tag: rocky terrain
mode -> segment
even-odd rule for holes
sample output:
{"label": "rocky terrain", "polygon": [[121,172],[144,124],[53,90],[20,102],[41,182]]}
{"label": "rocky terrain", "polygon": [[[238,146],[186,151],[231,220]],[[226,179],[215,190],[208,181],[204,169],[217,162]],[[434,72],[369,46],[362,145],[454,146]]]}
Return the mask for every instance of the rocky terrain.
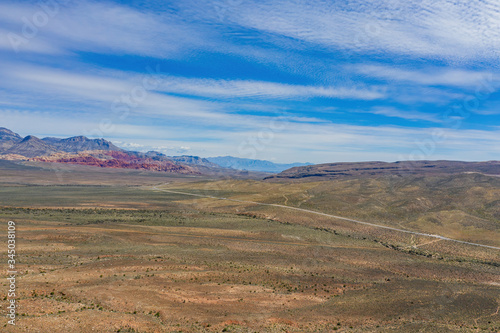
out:
{"label": "rocky terrain", "polygon": [[[0,161],[0,229],[7,236],[7,221],[15,221],[19,239],[18,248],[21,259],[17,265],[18,319],[15,327],[3,326],[1,332],[57,332],[270,332],[409,332],[500,332],[498,275],[500,267],[498,250],[457,242],[461,241],[499,247],[500,178],[475,173],[427,177],[415,175],[333,180],[314,182],[234,180],[203,180],[204,175],[196,176],[125,169],[112,169],[65,164],[59,178],[48,163]],[[368,222],[388,227],[449,237],[457,241],[406,233],[299,210],[294,207]],[[5,310],[8,300],[3,299],[0,304]]]}
{"label": "rocky terrain", "polygon": [[1,127],[0,128],[0,153],[1,153],[8,149],[17,143],[21,142],[22,141],[22,137],[16,133],[13,132],[5,128]]}
{"label": "rocky terrain", "polygon": [[168,160],[154,160],[151,158],[141,158],[125,152],[97,150],[99,151],[86,151],[75,154],[63,154],[59,153],[48,156],[36,157],[28,159],[30,161],[75,164],[101,167],[106,168],[132,169],[171,172],[186,174],[199,174],[200,172],[193,168],[187,165],[177,164]]}
{"label": "rocky terrain", "polygon": [[14,144],[8,149],[4,153],[11,154],[15,154],[27,157],[43,156],[55,153],[59,150],[49,144],[48,144],[36,137],[31,135],[26,137],[20,141]]}

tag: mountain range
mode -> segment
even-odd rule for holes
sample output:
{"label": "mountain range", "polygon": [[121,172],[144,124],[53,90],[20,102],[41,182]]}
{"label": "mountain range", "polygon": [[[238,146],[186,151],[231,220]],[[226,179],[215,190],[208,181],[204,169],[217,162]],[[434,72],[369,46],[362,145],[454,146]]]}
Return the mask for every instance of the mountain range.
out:
{"label": "mountain range", "polygon": [[23,138],[18,134],[6,128],[1,127],[0,130],[0,154],[6,155],[8,154],[19,155],[30,158],[34,157],[47,156],[57,153],[63,152],[72,153],[76,153],[84,151],[100,150],[113,151],[124,151],[105,139],[90,139],[83,136],[79,136],[63,139],[49,137],[41,139],[31,135],[29,135]]}
{"label": "mountain range", "polygon": [[293,166],[304,165],[302,164],[276,164],[268,161],[244,159],[228,156],[224,157],[204,158],[196,156],[168,156],[162,153],[154,151],[145,152],[129,151],[125,150],[104,139],[92,139],[82,136],[77,136],[63,139],[52,137],[48,137],[40,139],[31,135],[24,137],[6,128],[0,127],[0,159],[23,160],[89,165],[104,167],[142,169],[183,173],[195,173],[211,174],[218,173],[237,174],[240,170],[256,172],[276,173]]}
{"label": "mountain range", "polygon": [[203,158],[196,156],[168,156],[162,153],[154,151],[145,152],[128,151],[120,148],[105,139],[92,139],[82,136],[77,136],[63,139],[50,137],[40,139],[31,135],[24,137],[6,128],[0,127],[0,160],[24,160],[36,162],[43,162],[62,163],[95,166],[107,168],[119,168],[168,172],[186,174],[221,175],[228,176],[262,178],[266,176],[265,180],[272,181],[303,180],[328,180],[342,178],[357,178],[376,177],[390,175],[436,175],[466,173],[479,173],[496,176],[500,175],[500,161],[476,162],[450,161],[404,161],[391,163],[378,161],[372,162],[359,162],[331,163],[314,165],[306,163],[279,164],[263,160],[257,160],[225,156]]}
{"label": "mountain range", "polygon": [[93,150],[120,151],[124,150],[120,148],[108,141],[103,139],[89,139],[83,136],[77,136],[64,139],[55,138],[51,137],[43,138],[42,141],[56,148],[61,151],[75,153],[82,151]]}

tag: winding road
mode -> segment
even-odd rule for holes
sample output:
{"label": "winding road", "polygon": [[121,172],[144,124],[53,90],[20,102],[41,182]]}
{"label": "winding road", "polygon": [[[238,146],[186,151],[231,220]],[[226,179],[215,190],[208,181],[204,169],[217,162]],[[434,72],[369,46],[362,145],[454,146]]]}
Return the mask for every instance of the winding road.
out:
{"label": "winding road", "polygon": [[498,250],[500,250],[500,247],[498,247],[487,245],[464,241],[450,238],[438,235],[406,230],[382,225],[357,220],[353,219],[306,209],[278,204],[262,203],[258,202],[234,199],[197,194],[186,192],[176,191],[158,188],[157,186],[153,186],[154,190],[170,193],[213,199],[218,200],[225,200],[234,202],[254,204],[254,205],[269,206],[304,212],[328,217],[365,225],[377,228],[387,229],[388,230],[432,238],[464,244],[481,247]]}

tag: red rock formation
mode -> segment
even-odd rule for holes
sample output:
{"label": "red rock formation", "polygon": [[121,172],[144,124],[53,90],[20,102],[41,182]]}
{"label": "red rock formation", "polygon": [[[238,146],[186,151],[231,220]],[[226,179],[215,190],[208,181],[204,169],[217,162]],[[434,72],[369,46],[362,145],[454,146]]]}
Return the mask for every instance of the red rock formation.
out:
{"label": "red rock formation", "polygon": [[55,154],[45,157],[35,157],[28,160],[32,161],[51,162],[95,166],[106,168],[120,168],[142,170],[147,170],[187,174],[200,174],[197,170],[192,167],[186,165],[178,164],[168,160],[156,161],[149,158],[141,158],[124,152],[114,151],[88,151],[76,154]]}

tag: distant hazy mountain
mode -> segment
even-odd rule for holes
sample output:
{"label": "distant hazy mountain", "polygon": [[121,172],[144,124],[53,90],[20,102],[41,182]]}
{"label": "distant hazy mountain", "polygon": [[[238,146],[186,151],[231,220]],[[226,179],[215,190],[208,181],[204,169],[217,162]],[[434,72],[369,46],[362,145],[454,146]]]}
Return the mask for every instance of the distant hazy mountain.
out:
{"label": "distant hazy mountain", "polygon": [[214,163],[205,158],[197,157],[199,156],[193,156],[183,155],[181,156],[169,156],[168,158],[174,161],[179,162],[185,164],[200,166],[203,166],[213,168],[218,168],[221,166],[219,165]]}
{"label": "distant hazy mountain", "polygon": [[278,173],[284,170],[294,167],[311,165],[311,163],[300,163],[282,164],[274,163],[269,161],[240,158],[229,156],[225,156],[221,157],[209,157],[205,159],[220,166],[225,168],[229,168],[241,170],[254,171],[265,172]]}

